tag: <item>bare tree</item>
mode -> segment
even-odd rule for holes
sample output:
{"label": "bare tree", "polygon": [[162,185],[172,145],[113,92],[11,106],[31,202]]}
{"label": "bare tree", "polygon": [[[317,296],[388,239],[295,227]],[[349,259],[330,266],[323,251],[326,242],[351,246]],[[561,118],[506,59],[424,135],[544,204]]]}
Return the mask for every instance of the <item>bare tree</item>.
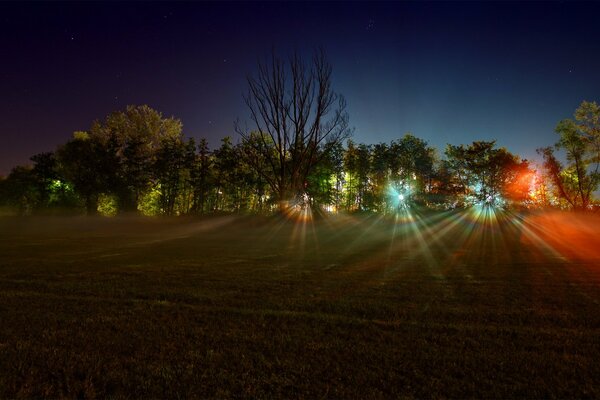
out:
{"label": "bare tree", "polygon": [[247,78],[249,90],[244,99],[250,113],[252,128],[243,127],[236,121],[236,131],[245,143],[247,161],[265,180],[276,195],[281,208],[285,208],[288,201],[303,192],[307,177],[313,169],[327,154],[329,149],[349,137],[348,118],[345,101],[342,96],[334,92],[331,86],[331,66],[326,59],[322,50],[315,53],[309,66],[296,54],[286,62],[277,57],[273,51],[269,62],[259,62],[257,76]]}

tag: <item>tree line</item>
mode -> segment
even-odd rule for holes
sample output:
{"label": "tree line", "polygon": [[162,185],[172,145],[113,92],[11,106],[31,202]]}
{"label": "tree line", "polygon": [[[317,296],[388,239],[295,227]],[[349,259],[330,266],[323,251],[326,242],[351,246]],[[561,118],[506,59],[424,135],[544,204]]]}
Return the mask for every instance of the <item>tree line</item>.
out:
{"label": "tree line", "polygon": [[[6,178],[0,178],[0,205],[13,208],[21,214],[42,213],[60,210],[79,210],[91,215],[136,212],[151,215],[180,215],[234,212],[268,213],[308,207],[325,212],[348,211],[391,213],[406,207],[453,208],[477,204],[508,207],[554,207],[588,210],[594,206],[594,193],[600,185],[600,107],[594,102],[583,101],[572,119],[560,121],[555,129],[560,138],[555,145],[537,149],[544,161],[538,171],[527,161],[490,141],[476,141],[467,145],[447,145],[442,154],[418,137],[408,133],[388,143],[368,144],[352,142],[345,101],[331,86],[331,68],[321,50],[307,63],[295,54],[286,62],[274,56],[259,65],[257,75],[248,79],[248,91],[244,98],[250,114],[250,123],[235,122],[237,141],[230,137],[223,138],[219,147],[211,150],[206,139],[184,138],[181,121],[146,106],[129,106],[92,123],[89,130],[75,132],[72,138],[54,151],[33,155],[31,166],[16,166]],[[563,151],[567,161],[563,166],[555,151]]]}

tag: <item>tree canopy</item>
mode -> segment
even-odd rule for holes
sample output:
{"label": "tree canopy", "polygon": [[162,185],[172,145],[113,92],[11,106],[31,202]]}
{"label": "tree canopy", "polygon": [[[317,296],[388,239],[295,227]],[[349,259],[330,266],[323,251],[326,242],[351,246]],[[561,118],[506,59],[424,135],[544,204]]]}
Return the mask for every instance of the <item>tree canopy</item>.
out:
{"label": "tree canopy", "polygon": [[[237,144],[232,137],[224,137],[218,147],[211,149],[206,139],[186,139],[183,135],[181,121],[166,117],[147,106],[130,106],[93,123],[89,130],[75,132],[72,138],[54,151],[31,156],[32,166],[16,166],[7,177],[0,180],[0,206],[12,207],[20,214],[52,212],[77,209],[92,214],[111,214],[134,211],[150,215],[176,215],[236,212],[270,213],[282,209],[282,202],[287,209],[300,210],[310,206],[313,213],[342,211],[393,214],[408,207],[451,208],[476,205],[495,207],[558,207],[590,211],[594,206],[594,193],[599,187],[599,108],[595,103],[583,102],[571,119],[560,121],[556,129],[559,139],[555,146],[538,149],[544,160],[541,170],[492,141],[475,141],[470,144],[448,145],[441,156],[425,141],[409,133],[387,143],[364,144],[342,139],[348,132],[346,116],[334,131],[323,130],[323,126],[331,127],[322,114],[318,125],[315,118],[303,119],[321,127],[310,134],[293,125],[301,120],[293,116],[294,96],[284,95],[286,130],[280,131],[282,140],[278,145],[276,127],[245,132]],[[291,69],[298,75],[302,69],[292,64],[300,60],[293,58]],[[314,68],[324,65],[317,54]],[[320,80],[312,82],[303,84],[316,88]],[[288,202],[294,195],[302,201]],[[565,166],[559,159],[564,154]]]}
{"label": "tree canopy", "polygon": [[[594,102],[583,101],[574,114],[574,119],[566,119],[559,122],[555,130],[559,137],[554,147],[546,147],[538,149],[538,153],[544,158],[544,167],[554,186],[558,197],[574,208],[584,210],[588,209],[591,203],[593,194],[598,188],[600,184],[600,107]],[[555,155],[555,150],[564,151],[568,165],[564,166]]]}
{"label": "tree canopy", "polygon": [[273,53],[269,61],[259,62],[257,76],[248,76],[248,91],[244,99],[250,114],[252,128],[243,127],[238,121],[236,128],[245,144],[244,154],[250,166],[265,180],[277,197],[281,207],[285,207],[285,202],[303,193],[305,184],[308,177],[315,167],[327,154],[329,150],[349,136],[348,117],[344,98],[332,89],[332,67],[327,61],[323,50],[314,53],[312,63],[307,63],[296,53],[286,62]]}

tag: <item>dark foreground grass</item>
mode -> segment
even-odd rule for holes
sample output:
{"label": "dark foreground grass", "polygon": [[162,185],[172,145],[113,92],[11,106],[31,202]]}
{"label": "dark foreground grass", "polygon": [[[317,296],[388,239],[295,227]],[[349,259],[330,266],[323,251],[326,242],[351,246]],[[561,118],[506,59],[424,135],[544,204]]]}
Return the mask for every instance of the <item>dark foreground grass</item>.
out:
{"label": "dark foreground grass", "polygon": [[565,215],[507,215],[488,212],[455,212],[426,215],[402,215],[395,220],[349,217],[297,223],[273,218],[221,217],[177,220],[56,218],[0,219],[0,397],[172,398],[179,397],[339,398],[442,397],[517,397],[600,398],[600,222],[597,217]]}

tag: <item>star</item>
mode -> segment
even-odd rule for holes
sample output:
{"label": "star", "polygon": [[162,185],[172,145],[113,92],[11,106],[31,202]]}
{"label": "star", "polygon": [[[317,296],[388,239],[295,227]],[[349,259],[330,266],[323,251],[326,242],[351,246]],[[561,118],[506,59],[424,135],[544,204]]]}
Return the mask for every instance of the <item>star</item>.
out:
{"label": "star", "polygon": [[370,31],[374,29],[375,24],[375,20],[372,18],[371,17],[368,21],[367,27],[367,31]]}

